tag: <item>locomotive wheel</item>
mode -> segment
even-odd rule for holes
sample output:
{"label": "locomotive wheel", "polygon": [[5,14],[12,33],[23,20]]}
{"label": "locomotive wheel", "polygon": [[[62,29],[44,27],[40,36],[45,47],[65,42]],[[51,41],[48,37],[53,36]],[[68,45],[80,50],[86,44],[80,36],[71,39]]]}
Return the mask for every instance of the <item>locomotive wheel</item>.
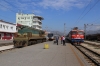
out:
{"label": "locomotive wheel", "polygon": [[22,45],[22,41],[19,42],[19,47],[24,47]]}
{"label": "locomotive wheel", "polygon": [[36,45],[38,43],[37,39],[36,41]]}
{"label": "locomotive wheel", "polygon": [[37,44],[37,41],[35,41],[35,44]]}
{"label": "locomotive wheel", "polygon": [[17,40],[14,44],[15,49],[17,46]]}
{"label": "locomotive wheel", "polygon": [[77,45],[80,45],[80,42],[77,42]]}
{"label": "locomotive wheel", "polygon": [[24,40],[22,44],[24,48],[25,47],[27,46],[27,42],[25,41]]}
{"label": "locomotive wheel", "polygon": [[42,43],[42,40],[40,40],[40,43]]}
{"label": "locomotive wheel", "polygon": [[19,47],[19,42],[17,42],[16,46]]}
{"label": "locomotive wheel", "polygon": [[32,45],[32,41],[29,41],[28,46]]}
{"label": "locomotive wheel", "polygon": [[32,43],[29,41],[28,44],[28,46]]}
{"label": "locomotive wheel", "polygon": [[20,42],[16,41],[15,48],[19,47],[19,43]]}
{"label": "locomotive wheel", "polygon": [[33,45],[33,41],[31,41],[31,45]]}

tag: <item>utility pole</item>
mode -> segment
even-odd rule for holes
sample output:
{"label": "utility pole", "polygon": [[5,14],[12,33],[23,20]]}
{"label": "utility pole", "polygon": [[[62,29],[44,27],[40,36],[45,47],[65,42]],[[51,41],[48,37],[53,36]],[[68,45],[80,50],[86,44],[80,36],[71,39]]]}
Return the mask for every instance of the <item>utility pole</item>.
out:
{"label": "utility pole", "polygon": [[84,35],[86,41],[86,24],[84,24],[84,33],[85,31]]}
{"label": "utility pole", "polygon": [[86,32],[88,31],[86,30],[87,26],[100,26],[100,25],[88,24],[84,24],[84,26],[85,38],[86,40],[86,35],[87,33]]}
{"label": "utility pole", "polygon": [[65,27],[66,23],[64,23],[64,37],[65,35],[65,30],[66,32]]}

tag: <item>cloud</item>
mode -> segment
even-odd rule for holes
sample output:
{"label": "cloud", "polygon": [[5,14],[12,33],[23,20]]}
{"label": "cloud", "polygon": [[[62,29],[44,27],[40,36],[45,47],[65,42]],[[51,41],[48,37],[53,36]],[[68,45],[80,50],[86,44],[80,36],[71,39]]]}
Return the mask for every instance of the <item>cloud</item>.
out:
{"label": "cloud", "polygon": [[31,2],[31,0],[20,0],[20,2],[26,3]]}
{"label": "cloud", "polygon": [[7,11],[13,7],[9,6],[9,4],[1,0],[0,3],[0,9],[4,11]]}
{"label": "cloud", "polygon": [[[88,4],[90,0],[37,0],[39,1],[35,0],[3,0],[5,1],[2,0],[0,3],[0,4],[4,4],[2,5],[6,6],[4,7],[2,6],[0,6],[1,11],[2,10],[9,8],[9,9],[16,10],[16,11],[21,10],[25,11],[26,9],[26,11],[31,10],[32,10],[36,9],[37,10],[36,8],[40,6],[43,8],[49,9],[48,8],[59,10],[61,9],[64,10],[69,10],[75,7],[76,8],[84,8],[82,7],[86,6],[87,2]],[[8,7],[6,8],[5,7]]]}
{"label": "cloud", "polygon": [[63,10],[71,9],[73,7],[81,8],[87,5],[85,4],[87,3],[91,0],[43,0],[43,1],[39,3],[39,5],[45,8],[49,8],[60,9],[65,9]]}
{"label": "cloud", "polygon": [[97,25],[96,28],[98,30],[100,30],[100,25]]}
{"label": "cloud", "polygon": [[33,10],[33,12],[38,14],[43,13],[39,10]]}

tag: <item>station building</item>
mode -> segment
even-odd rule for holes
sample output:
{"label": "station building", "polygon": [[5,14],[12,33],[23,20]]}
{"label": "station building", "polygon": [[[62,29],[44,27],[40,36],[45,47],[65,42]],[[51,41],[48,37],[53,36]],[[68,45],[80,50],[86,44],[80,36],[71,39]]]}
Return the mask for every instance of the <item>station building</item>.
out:
{"label": "station building", "polygon": [[32,14],[28,14],[20,13],[16,13],[16,24],[17,24],[25,25],[36,29],[42,30],[42,23],[43,17]]}
{"label": "station building", "polygon": [[14,34],[15,32],[16,34],[16,24],[11,23],[1,20],[0,21],[0,40],[13,40]]}

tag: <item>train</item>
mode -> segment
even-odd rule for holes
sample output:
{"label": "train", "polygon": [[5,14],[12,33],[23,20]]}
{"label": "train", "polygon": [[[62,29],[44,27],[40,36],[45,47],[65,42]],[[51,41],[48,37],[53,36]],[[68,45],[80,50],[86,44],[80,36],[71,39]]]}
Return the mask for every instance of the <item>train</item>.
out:
{"label": "train", "polygon": [[100,33],[96,33],[98,34],[90,34],[86,35],[86,40],[93,41],[100,41]]}
{"label": "train", "polygon": [[79,27],[74,27],[68,34],[66,37],[66,41],[67,40],[73,44],[74,45],[79,45],[84,42],[84,30],[81,30],[77,28]]}
{"label": "train", "polygon": [[17,26],[18,31],[16,32],[14,37],[13,40],[14,46],[15,48],[28,46],[31,45],[39,43],[46,42],[45,32],[43,30],[39,30],[28,26],[20,25],[21,26]]}
{"label": "train", "polygon": [[54,34],[50,32],[50,34],[49,32],[47,36],[49,41],[53,41],[54,39]]}
{"label": "train", "polygon": [[58,37],[60,36],[51,32],[47,34],[48,40],[48,41],[52,41],[56,39],[57,35]]}

